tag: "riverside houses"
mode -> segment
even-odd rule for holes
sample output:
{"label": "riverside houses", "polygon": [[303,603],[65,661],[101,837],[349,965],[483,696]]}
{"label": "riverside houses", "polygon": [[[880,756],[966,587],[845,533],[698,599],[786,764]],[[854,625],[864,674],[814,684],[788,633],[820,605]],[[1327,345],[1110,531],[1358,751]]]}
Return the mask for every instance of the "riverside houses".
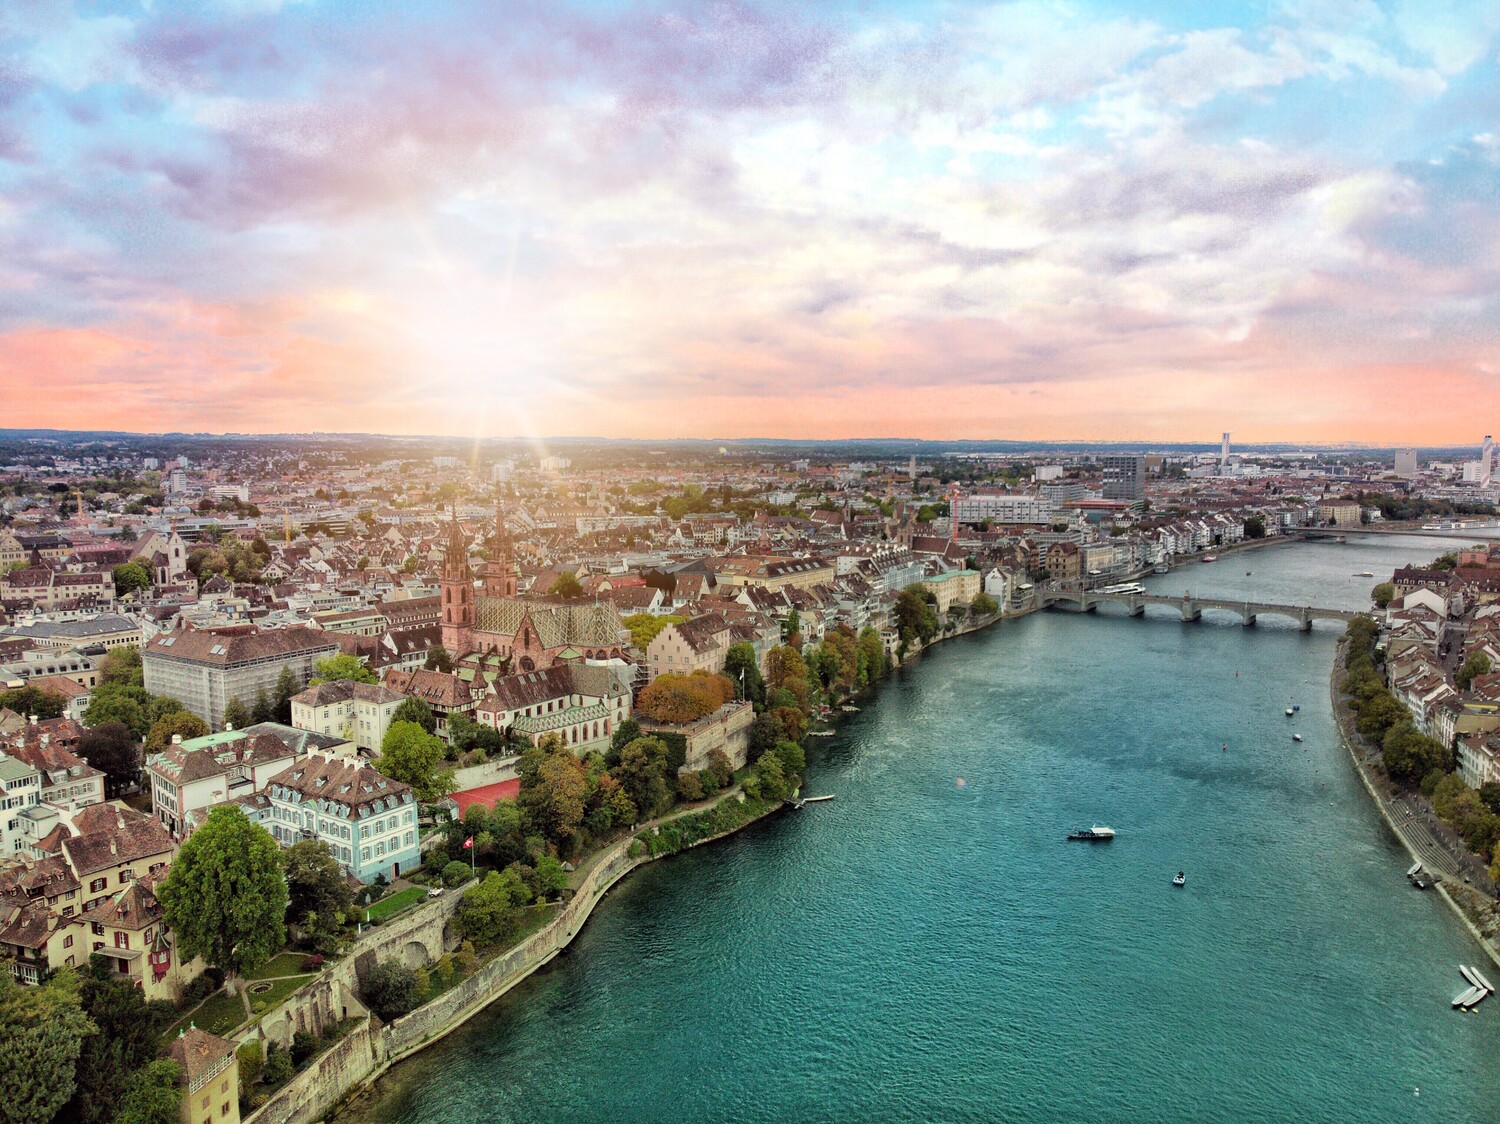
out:
{"label": "riverside houses", "polygon": [[367,764],[348,758],[336,758],[313,753],[273,779],[264,792],[271,804],[265,825],[284,848],[304,839],[317,839],[325,843],[343,868],[363,883],[382,875],[393,878],[420,865],[415,797],[409,785],[386,777]]}
{"label": "riverside houses", "polygon": [[214,631],[201,631],[189,627],[156,636],[143,649],[144,686],[149,692],[176,698],[215,729],[222,726],[225,707],[234,697],[251,706],[260,690],[273,697],[282,668],[291,667],[299,690],[308,684],[316,663],[339,653],[339,643],[330,633],[303,627],[263,630],[252,625]]}
{"label": "riverside houses", "polygon": [[292,766],[301,755],[271,733],[252,735],[245,731],[231,730],[185,741],[174,735],[173,743],[162,752],[151,755],[144,769],[150,785],[154,815],[176,839],[187,835],[195,811],[260,791],[272,778]]}

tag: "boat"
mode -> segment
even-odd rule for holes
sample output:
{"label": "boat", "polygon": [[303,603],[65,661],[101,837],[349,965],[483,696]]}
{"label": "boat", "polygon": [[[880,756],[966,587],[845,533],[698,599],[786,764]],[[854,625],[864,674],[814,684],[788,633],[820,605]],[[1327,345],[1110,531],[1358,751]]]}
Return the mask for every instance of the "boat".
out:
{"label": "boat", "polygon": [[1158,563],[1153,568],[1153,573],[1156,574],[1161,575],[1170,573],[1170,566],[1165,563]]}
{"label": "boat", "polygon": [[1459,965],[1460,974],[1473,986],[1478,987],[1484,987],[1476,977],[1473,969],[1464,965]]}
{"label": "boat", "polygon": [[827,794],[813,797],[806,797],[802,799],[802,804],[811,803],[824,802],[834,800],[834,794]]}
{"label": "boat", "polygon": [[836,732],[832,730],[810,730],[806,736],[813,737],[830,737],[834,736]]}
{"label": "boat", "polygon": [[1252,576],[1252,572],[1250,571],[1246,571],[1246,576]]}
{"label": "boat", "polygon": [[1067,835],[1068,840],[1085,841],[1111,841],[1115,836],[1115,830],[1109,827],[1095,825],[1089,828],[1074,829]]}
{"label": "boat", "polygon": [[1207,554],[1200,557],[1200,562],[1206,564],[1215,562],[1218,560],[1217,556],[1211,554]]}
{"label": "boat", "polygon": [[1495,989],[1481,972],[1477,968],[1471,966],[1469,970],[1476,983],[1489,991],[1493,992]]}
{"label": "boat", "polygon": [[1373,572],[1369,571],[1364,571],[1360,572],[1356,572],[1353,576],[1362,577],[1371,577],[1375,576]]}
{"label": "boat", "polygon": [[1292,707],[1287,707],[1285,711],[1285,715],[1290,717],[1294,716],[1295,712]]}
{"label": "boat", "polygon": [[1297,712],[1300,711],[1300,704],[1293,704],[1292,707],[1293,712]]}
{"label": "boat", "polygon": [[1303,741],[1303,736],[1299,733],[1294,733],[1292,736],[1292,740],[1295,742],[1300,743]]}
{"label": "boat", "polygon": [[1185,886],[1185,873],[1179,870],[1172,880],[1172,885],[1176,887],[1181,887]]}
{"label": "boat", "polygon": [[845,704],[840,707],[840,710],[845,713],[856,713],[860,710],[857,706]]}
{"label": "boat", "polygon": [[1456,1009],[1462,1007],[1467,1009],[1483,997],[1485,993],[1483,989],[1476,986],[1472,986],[1452,1000],[1451,1006]]}
{"label": "boat", "polygon": [[1413,864],[1407,871],[1405,876],[1410,879],[1417,875],[1422,870],[1422,865],[1420,861]]}

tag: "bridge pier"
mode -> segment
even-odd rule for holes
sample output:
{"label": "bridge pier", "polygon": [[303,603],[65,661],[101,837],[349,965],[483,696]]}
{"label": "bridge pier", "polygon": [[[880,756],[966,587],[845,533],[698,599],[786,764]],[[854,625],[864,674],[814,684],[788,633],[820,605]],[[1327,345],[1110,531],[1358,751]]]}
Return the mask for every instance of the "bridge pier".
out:
{"label": "bridge pier", "polygon": [[1130,617],[1145,617],[1145,604],[1132,598],[1127,604],[1127,610]]}
{"label": "bridge pier", "polygon": [[1198,605],[1195,601],[1185,600],[1181,603],[1181,614],[1183,622],[1195,622],[1201,620],[1202,612]]}
{"label": "bridge pier", "polygon": [[1299,627],[1301,632],[1311,632],[1313,625],[1312,617],[1310,613],[1304,609],[1299,618]]}
{"label": "bridge pier", "polygon": [[1247,628],[1256,626],[1257,614],[1247,604],[1242,610],[1242,625]]}

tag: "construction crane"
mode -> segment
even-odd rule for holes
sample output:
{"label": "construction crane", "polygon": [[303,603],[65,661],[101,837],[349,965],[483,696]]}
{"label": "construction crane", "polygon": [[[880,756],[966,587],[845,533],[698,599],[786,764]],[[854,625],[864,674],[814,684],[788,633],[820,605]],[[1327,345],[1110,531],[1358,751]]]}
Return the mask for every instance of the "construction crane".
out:
{"label": "construction crane", "polygon": [[957,513],[957,505],[959,498],[959,488],[957,482],[952,482],[949,487],[947,494],[949,508],[950,530],[950,539],[952,543],[957,544],[959,535],[959,521]]}

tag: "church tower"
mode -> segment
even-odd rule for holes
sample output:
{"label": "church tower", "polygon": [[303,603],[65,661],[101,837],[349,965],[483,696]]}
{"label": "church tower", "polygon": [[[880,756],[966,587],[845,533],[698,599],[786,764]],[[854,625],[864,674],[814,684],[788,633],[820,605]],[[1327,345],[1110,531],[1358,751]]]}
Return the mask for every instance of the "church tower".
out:
{"label": "church tower", "polygon": [[515,599],[517,585],[511,545],[500,509],[497,503],[494,534],[489,545],[483,578],[484,596]]}
{"label": "church tower", "polygon": [[469,651],[472,646],[472,632],[474,625],[474,593],[472,573],[469,565],[467,542],[457,521],[455,511],[450,526],[449,537],[444,557],[440,582],[442,611],[441,644],[455,658]]}

